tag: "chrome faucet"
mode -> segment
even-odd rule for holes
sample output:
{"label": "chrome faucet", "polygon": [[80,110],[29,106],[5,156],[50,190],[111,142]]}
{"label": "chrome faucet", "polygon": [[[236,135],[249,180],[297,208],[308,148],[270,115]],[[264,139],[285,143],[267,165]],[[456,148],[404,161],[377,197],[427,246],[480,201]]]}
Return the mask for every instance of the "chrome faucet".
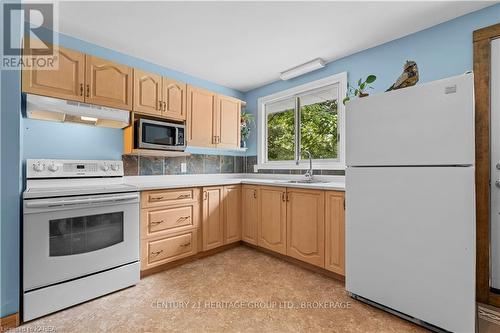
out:
{"label": "chrome faucet", "polygon": [[305,176],[308,182],[313,180],[313,174],[312,159],[312,155],[308,150],[304,150],[304,152],[308,154],[309,162],[309,170],[306,171]]}

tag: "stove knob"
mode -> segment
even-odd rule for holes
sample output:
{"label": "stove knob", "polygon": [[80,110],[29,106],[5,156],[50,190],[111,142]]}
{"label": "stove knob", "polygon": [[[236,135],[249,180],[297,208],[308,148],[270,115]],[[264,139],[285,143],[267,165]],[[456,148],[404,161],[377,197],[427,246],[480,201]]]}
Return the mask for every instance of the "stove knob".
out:
{"label": "stove knob", "polygon": [[104,171],[108,171],[109,170],[109,166],[107,164],[103,164],[101,167],[102,170]]}
{"label": "stove knob", "polygon": [[59,166],[55,165],[57,164],[52,163],[48,166],[48,170],[52,172],[55,172],[59,170]]}
{"label": "stove knob", "polygon": [[40,172],[44,171],[45,167],[45,165],[40,163],[41,162],[37,162],[39,163],[33,164],[33,168],[36,172]]}
{"label": "stove knob", "polygon": [[113,171],[118,171],[119,169],[119,165],[115,164],[113,164],[112,163],[111,168]]}

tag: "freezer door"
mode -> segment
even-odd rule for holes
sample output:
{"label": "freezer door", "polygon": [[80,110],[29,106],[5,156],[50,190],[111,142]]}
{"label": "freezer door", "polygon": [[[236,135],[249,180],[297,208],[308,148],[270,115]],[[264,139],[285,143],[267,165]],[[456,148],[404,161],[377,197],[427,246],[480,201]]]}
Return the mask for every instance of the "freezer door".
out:
{"label": "freezer door", "polygon": [[474,167],[406,167],[394,168],[378,167],[374,168],[348,168],[346,176],[346,289],[350,292],[452,332],[475,332],[475,236]]}
{"label": "freezer door", "polygon": [[472,165],[474,161],[474,116],[473,77],[471,73],[390,92],[354,100],[346,105],[346,162],[348,166],[420,165]]}

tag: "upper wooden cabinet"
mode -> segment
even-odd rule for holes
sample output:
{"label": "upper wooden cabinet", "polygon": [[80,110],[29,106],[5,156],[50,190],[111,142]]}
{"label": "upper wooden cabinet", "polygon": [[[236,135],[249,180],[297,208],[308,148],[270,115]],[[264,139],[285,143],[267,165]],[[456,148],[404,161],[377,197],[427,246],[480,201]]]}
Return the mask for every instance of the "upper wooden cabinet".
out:
{"label": "upper wooden cabinet", "polygon": [[224,188],[223,186],[217,186],[215,187],[207,187],[203,188],[203,205],[202,203],[203,211],[202,227],[203,249],[205,251],[224,245],[224,210],[223,206]]}
{"label": "upper wooden cabinet", "polygon": [[238,148],[240,144],[240,119],[241,101],[227,96],[218,95],[216,101],[217,101],[216,110],[216,116],[215,120],[216,124],[215,129],[216,141],[217,147],[224,148]]}
{"label": "upper wooden cabinet", "polygon": [[260,197],[259,188],[258,186],[248,185],[243,185],[242,188],[242,240],[248,243],[252,244],[257,245],[258,231],[259,210],[259,206],[258,199]]}
{"label": "upper wooden cabinet", "polygon": [[58,61],[59,65],[57,70],[40,70],[36,68],[26,68],[22,70],[22,88],[23,92],[82,102],[84,101],[85,69],[85,54],[83,53],[60,47],[54,47],[54,51],[58,56]]}
{"label": "upper wooden cabinet", "polygon": [[85,101],[89,103],[107,106],[109,107],[132,110],[132,82],[133,71],[131,67],[119,64],[100,58],[94,56],[86,55],[86,82]]}
{"label": "upper wooden cabinet", "polygon": [[146,113],[158,116],[162,116],[162,77],[159,75],[142,71],[143,70],[134,69],[134,90],[133,109],[134,111]]}
{"label": "upper wooden cabinet", "polygon": [[184,83],[163,77],[162,86],[163,116],[167,118],[181,121],[186,120],[187,87],[188,86]]}
{"label": "upper wooden cabinet", "polygon": [[235,242],[241,240],[241,228],[242,206],[242,189],[241,185],[234,185],[230,186],[224,186],[224,202],[223,206],[224,210],[224,243],[227,244]]}
{"label": "upper wooden cabinet", "polygon": [[215,115],[215,103],[216,95],[209,91],[201,89],[188,85],[187,90],[187,141],[189,146],[208,147],[215,147],[214,123]]}
{"label": "upper wooden cabinet", "polygon": [[325,216],[325,268],[341,275],[345,275],[345,217],[344,196],[343,192],[326,191],[325,198],[326,203]]}
{"label": "upper wooden cabinet", "polygon": [[320,267],[324,267],[324,249],[325,235],[324,233],[325,227],[324,211],[325,207],[325,195],[324,191],[287,188],[287,255]]}
{"label": "upper wooden cabinet", "polygon": [[286,254],[286,188],[278,187],[260,187],[258,232],[258,245],[282,254]]}

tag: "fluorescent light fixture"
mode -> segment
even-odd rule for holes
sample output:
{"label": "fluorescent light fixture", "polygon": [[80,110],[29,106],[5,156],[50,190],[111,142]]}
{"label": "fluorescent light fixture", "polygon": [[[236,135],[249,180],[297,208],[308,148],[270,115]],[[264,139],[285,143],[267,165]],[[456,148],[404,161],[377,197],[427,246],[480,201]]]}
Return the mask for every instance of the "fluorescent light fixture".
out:
{"label": "fluorescent light fixture", "polygon": [[86,116],[82,116],[80,117],[82,121],[97,122],[98,118],[90,117]]}
{"label": "fluorescent light fixture", "polygon": [[285,71],[281,73],[280,74],[280,79],[283,80],[288,80],[299,76],[310,72],[324,67],[325,66],[325,62],[322,58],[317,58],[313,60],[297,66]]}

